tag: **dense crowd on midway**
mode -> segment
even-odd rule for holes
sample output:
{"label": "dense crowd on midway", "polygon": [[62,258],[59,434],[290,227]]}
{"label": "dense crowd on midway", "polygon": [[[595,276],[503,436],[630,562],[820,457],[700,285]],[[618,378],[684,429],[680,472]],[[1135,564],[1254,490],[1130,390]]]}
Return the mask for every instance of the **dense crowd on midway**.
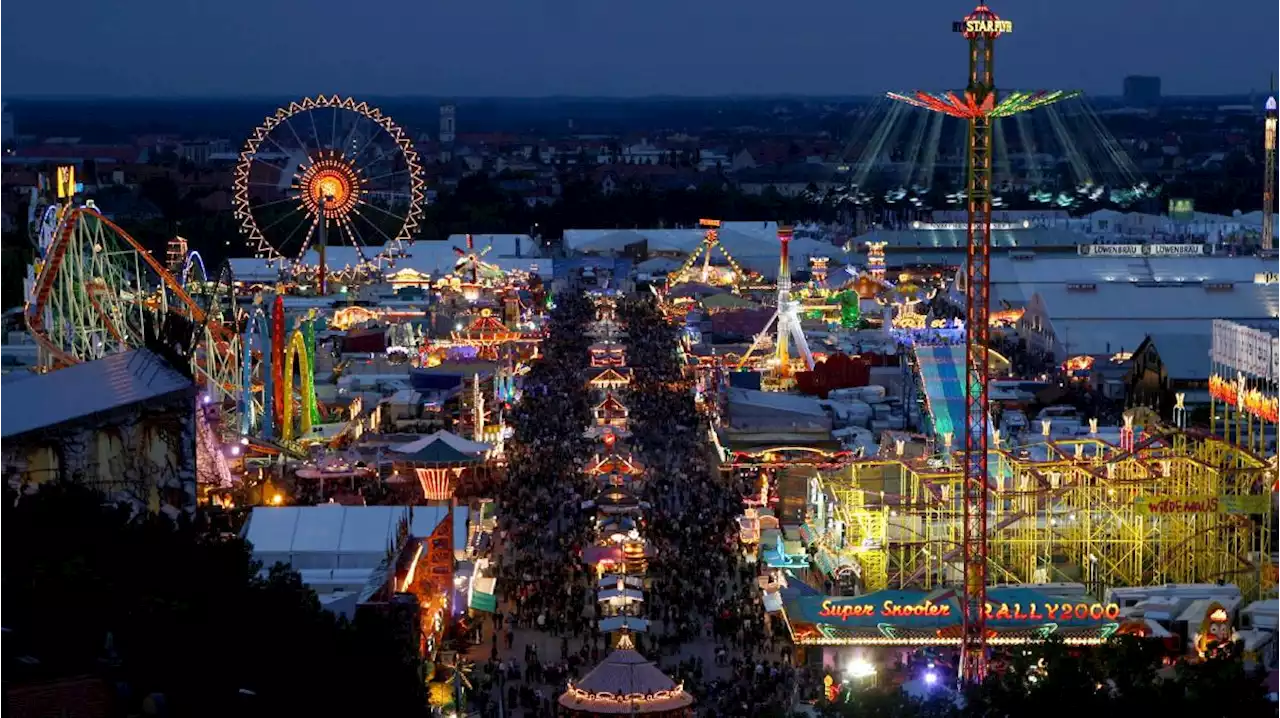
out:
{"label": "dense crowd on midway", "polygon": [[[630,410],[629,449],[646,469],[635,490],[644,505],[639,531],[651,548],[642,614],[650,622],[648,631],[635,636],[636,648],[694,694],[699,716],[745,716],[780,711],[794,699],[796,686],[814,679],[790,666],[789,634],[779,621],[771,627],[754,584],[758,573],[740,551],[736,523],[748,487],[722,474],[708,436],[709,425],[684,368],[677,328],[665,318],[651,296],[619,297],[616,316],[623,330],[632,382],[620,397]],[[601,490],[584,469],[598,442],[583,435],[592,422],[589,376],[591,338],[587,332],[597,313],[590,297],[566,292],[557,297],[542,355],[525,377],[521,400],[513,410],[514,436],[508,446],[509,468],[498,498],[499,531],[494,549],[500,610],[490,621],[486,659],[478,666],[476,702],[486,715],[497,715],[500,702],[506,715],[550,716],[567,681],[585,674],[608,653],[608,637],[600,633],[594,574],[582,555],[595,539],[593,513],[581,507]],[[522,655],[515,645],[518,632],[541,637],[525,643]],[[552,646],[551,655],[539,655],[537,645]]]}
{"label": "dense crowd on midway", "polygon": [[658,627],[654,634],[660,654],[675,655],[687,644],[700,641],[712,644],[715,667],[703,666],[700,658],[661,662],[670,674],[695,693],[699,714],[709,716],[762,715],[791,704],[795,673],[789,662],[791,652],[786,628],[779,623],[771,630],[756,587],[757,568],[747,562],[739,546],[737,521],[750,487],[719,471],[704,409],[696,402],[692,382],[686,375],[677,326],[666,319],[651,296],[640,295],[620,301],[618,314],[627,329],[633,378],[628,397],[634,444],[648,472],[642,495],[652,507],[646,535],[658,552],[650,567],[652,586],[647,611]]}

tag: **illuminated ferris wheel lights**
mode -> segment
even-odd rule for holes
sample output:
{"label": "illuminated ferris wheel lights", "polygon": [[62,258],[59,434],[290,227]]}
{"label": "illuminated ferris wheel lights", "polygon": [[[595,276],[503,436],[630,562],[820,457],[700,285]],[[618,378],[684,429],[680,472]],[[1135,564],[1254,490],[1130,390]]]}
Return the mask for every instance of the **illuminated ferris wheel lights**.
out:
{"label": "illuminated ferris wheel lights", "polygon": [[[420,222],[425,196],[420,160],[405,132],[378,109],[349,98],[321,95],[279,108],[247,141],[235,174],[235,214],[247,239],[255,240],[258,257],[301,262],[320,227],[319,218],[336,223],[340,241],[354,246],[366,263],[365,245],[380,244],[377,259],[402,253],[402,242],[411,241]],[[265,153],[267,144],[287,154],[301,153],[306,158],[293,168],[291,184],[281,198],[251,193],[250,186],[273,186],[289,170],[273,165]],[[374,179],[382,181],[378,193],[391,201],[381,205],[371,201],[369,187]],[[333,123],[315,118],[315,111],[333,111]],[[391,172],[367,171],[391,161]],[[355,119],[339,121],[339,114]],[[255,170],[262,178],[254,182]]]}

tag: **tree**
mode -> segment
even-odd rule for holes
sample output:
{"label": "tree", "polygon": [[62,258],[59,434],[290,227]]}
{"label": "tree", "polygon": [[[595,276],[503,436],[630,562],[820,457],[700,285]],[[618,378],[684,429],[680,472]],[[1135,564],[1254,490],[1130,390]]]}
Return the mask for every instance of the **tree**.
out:
{"label": "tree", "polygon": [[11,493],[4,509],[8,525],[24,539],[24,548],[7,558],[3,578],[7,589],[6,624],[45,668],[61,675],[102,671],[107,664],[112,681],[127,686],[131,712],[144,696],[160,692],[174,715],[293,714],[368,711],[371,703],[414,715],[424,712],[423,684],[381,625],[364,619],[352,625],[327,612],[295,571],[276,565],[262,578],[245,541],[210,530],[210,516],[174,519],[137,513],[127,507],[104,504],[102,496],[80,485],[53,483],[17,500]]}

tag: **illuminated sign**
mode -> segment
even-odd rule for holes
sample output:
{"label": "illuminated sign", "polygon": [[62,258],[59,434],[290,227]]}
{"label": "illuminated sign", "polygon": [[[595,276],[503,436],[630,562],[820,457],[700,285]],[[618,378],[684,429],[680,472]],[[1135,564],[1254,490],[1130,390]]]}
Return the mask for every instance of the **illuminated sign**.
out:
{"label": "illuminated sign", "polygon": [[[1114,620],[1119,617],[1120,609],[1118,604],[1031,602],[1025,605],[1018,603],[986,603],[984,612],[987,619],[997,621],[1019,621]],[[860,618],[908,618],[913,617],[960,618],[950,603],[937,604],[927,600],[917,604],[899,604],[889,599],[879,604],[867,603],[845,604],[836,599],[827,599],[822,602],[818,618],[843,621]]]}
{"label": "illuminated sign", "polygon": [[1205,247],[1201,244],[1134,244],[1096,245],[1081,245],[1078,253],[1083,256],[1126,257],[1134,256],[1151,257],[1174,257],[1199,256],[1205,254]]}
{"label": "illuminated sign", "polygon": [[1193,199],[1183,198],[1170,198],[1168,205],[1168,213],[1171,219],[1178,221],[1189,221],[1194,219],[1195,215],[1195,205]]}
{"label": "illuminated sign", "polygon": [[1254,284],[1275,284],[1280,283],[1280,274],[1272,272],[1268,272],[1266,273],[1258,273],[1254,275]]}
{"label": "illuminated sign", "polygon": [[77,185],[75,177],[75,168],[72,166],[59,166],[56,171],[57,173],[57,181],[56,190],[58,199],[71,199],[76,193]]}
{"label": "illuminated sign", "polygon": [[1013,21],[989,19],[968,19],[963,21],[953,22],[952,27],[954,32],[962,32],[968,34],[1005,34],[1013,32]]}
{"label": "illuminated sign", "polygon": [[[932,223],[918,222],[912,222],[912,229],[922,231],[967,231],[968,227],[967,222],[936,222]],[[991,231],[1009,231],[1029,228],[1030,221],[1021,222],[991,222]]]}
{"label": "illuminated sign", "polygon": [[1265,495],[1190,495],[1188,496],[1140,496],[1135,498],[1134,509],[1138,515],[1209,514],[1244,515],[1265,513],[1269,504],[1269,497]]}
{"label": "illuminated sign", "polygon": [[1241,392],[1238,380],[1226,379],[1214,374],[1210,379],[1209,385],[1210,397],[1242,410],[1247,413],[1270,422],[1280,421],[1280,400],[1273,396],[1269,396],[1255,389],[1247,389]]}

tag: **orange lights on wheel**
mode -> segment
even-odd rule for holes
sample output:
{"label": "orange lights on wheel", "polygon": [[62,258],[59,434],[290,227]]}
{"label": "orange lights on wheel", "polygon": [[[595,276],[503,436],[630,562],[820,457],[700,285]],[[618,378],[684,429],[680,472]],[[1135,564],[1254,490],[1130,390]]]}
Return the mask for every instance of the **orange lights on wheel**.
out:
{"label": "orange lights on wheel", "polygon": [[296,180],[295,186],[306,209],[313,215],[318,215],[323,201],[324,215],[329,220],[342,220],[352,212],[360,200],[362,180],[354,167],[340,156],[334,155],[318,160],[306,167]]}

